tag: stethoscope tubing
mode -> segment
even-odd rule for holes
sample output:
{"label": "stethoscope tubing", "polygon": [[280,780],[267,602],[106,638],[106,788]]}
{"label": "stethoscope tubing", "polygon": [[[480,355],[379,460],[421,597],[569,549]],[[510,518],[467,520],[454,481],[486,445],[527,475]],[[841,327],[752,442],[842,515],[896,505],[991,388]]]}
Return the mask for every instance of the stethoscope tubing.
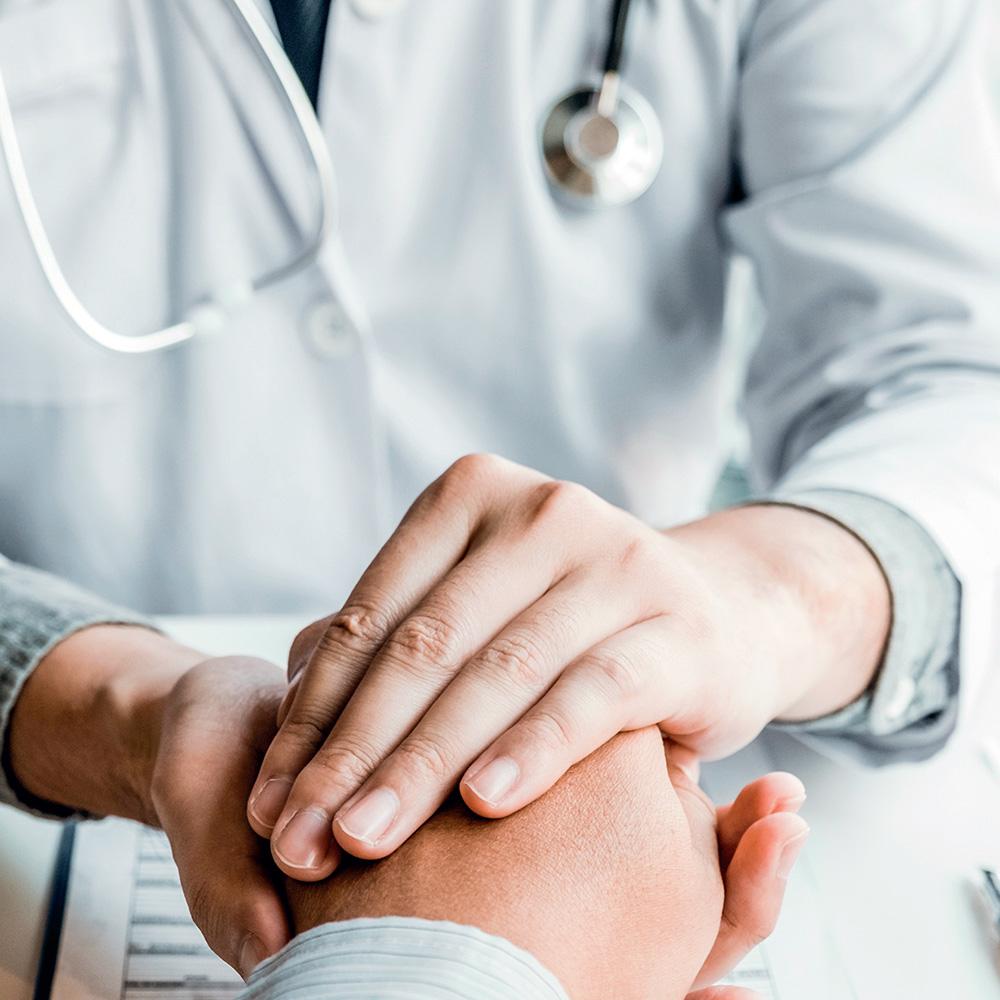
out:
{"label": "stethoscope tubing", "polygon": [[[275,82],[295,120],[316,173],[319,203],[316,228],[305,241],[302,250],[285,263],[247,281],[231,282],[194,305],[184,320],[161,329],[138,335],[124,335],[102,324],[85,306],[66,277],[42,219],[26,169],[6,83],[0,69],[0,146],[17,207],[31,246],[49,289],[66,317],[85,336],[107,350],[125,354],[145,354],[168,349],[223,326],[227,315],[254,295],[284,281],[306,269],[318,259],[332,233],[335,222],[335,180],[325,137],[298,75],[255,0],[224,0]],[[624,57],[631,0],[613,0],[609,37],[602,68],[602,88],[595,92],[595,110],[606,117],[616,113],[621,96],[619,76]],[[645,130],[657,132],[657,126],[642,102],[634,96],[627,110],[645,124]],[[658,161],[649,177],[627,197],[617,198],[618,204],[642,194],[658,167]],[[559,178],[549,175],[555,190],[562,186]],[[579,206],[587,200],[575,196],[571,200]],[[592,208],[600,204],[600,198],[591,198]],[[581,91],[553,105],[554,109]],[[196,34],[200,34],[198,25],[191,22]],[[654,148],[659,134],[652,135]]]}
{"label": "stethoscope tubing", "polygon": [[295,119],[316,172],[320,206],[316,228],[297,255],[284,264],[244,282],[232,282],[195,306],[187,318],[165,328],[138,335],[123,335],[105,326],[86,308],[65,275],[41,217],[24,161],[7,87],[0,69],[0,146],[19,213],[33,251],[48,286],[60,308],[75,327],[100,346],[116,353],[143,354],[169,349],[193,338],[195,334],[222,327],[227,313],[243,304],[248,298],[303,271],[318,258],[334,227],[335,188],[333,170],[323,133],[299,78],[254,0],[224,0],[272,75]]}
{"label": "stethoscope tubing", "polygon": [[608,44],[602,68],[603,74],[621,73],[626,35],[630,11],[631,0],[614,0],[611,19],[611,27]]}

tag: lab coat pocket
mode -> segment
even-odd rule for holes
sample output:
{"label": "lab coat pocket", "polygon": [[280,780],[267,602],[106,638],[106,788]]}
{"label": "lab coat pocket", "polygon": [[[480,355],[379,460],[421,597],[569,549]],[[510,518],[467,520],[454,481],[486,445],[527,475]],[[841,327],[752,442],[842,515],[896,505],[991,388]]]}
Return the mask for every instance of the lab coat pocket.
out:
{"label": "lab coat pocket", "polygon": [[[6,142],[16,142],[45,233],[40,245],[51,244],[52,258],[74,293],[99,322],[124,333],[140,333],[159,323],[165,310],[165,265],[162,260],[164,187],[155,138],[156,107],[140,69],[134,19],[137,0],[0,0],[0,66],[15,125]],[[135,387],[139,375],[150,370],[151,359],[118,356],[92,343],[64,313],[42,268],[5,163],[0,167],[0,403],[66,404],[104,399]]]}
{"label": "lab coat pocket", "polygon": [[127,51],[128,11],[124,0],[0,0],[0,67],[11,104],[16,108],[37,100],[44,100],[56,93],[88,85],[94,74],[106,70],[123,60]]}

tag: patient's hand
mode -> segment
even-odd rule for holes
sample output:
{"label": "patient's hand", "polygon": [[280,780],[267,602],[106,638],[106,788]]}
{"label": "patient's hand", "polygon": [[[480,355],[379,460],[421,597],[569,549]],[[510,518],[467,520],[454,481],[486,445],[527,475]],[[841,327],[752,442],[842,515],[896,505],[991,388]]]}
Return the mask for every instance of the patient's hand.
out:
{"label": "patient's hand", "polygon": [[[375,864],[348,862],[327,882],[308,884],[290,880],[287,887],[296,929],[301,932],[326,921],[399,914],[471,924],[503,937],[533,953],[558,976],[573,998],[681,998],[691,987],[721,975],[754,940],[769,933],[780,904],[782,880],[775,877],[782,845],[807,828],[796,816],[780,812],[780,799],[801,795],[801,785],[788,776],[773,776],[755,784],[721,816],[718,841],[714,806],[680,771],[672,768],[669,780],[660,733],[652,729],[620,736],[572,769],[550,792],[518,813],[501,820],[482,820],[458,803],[448,805],[391,856]],[[732,859],[738,842],[741,846],[732,864],[741,870],[741,893],[753,888],[754,865],[758,866],[760,902],[745,899],[723,919],[723,880],[719,865]],[[741,838],[749,838],[751,851],[744,850]]]}

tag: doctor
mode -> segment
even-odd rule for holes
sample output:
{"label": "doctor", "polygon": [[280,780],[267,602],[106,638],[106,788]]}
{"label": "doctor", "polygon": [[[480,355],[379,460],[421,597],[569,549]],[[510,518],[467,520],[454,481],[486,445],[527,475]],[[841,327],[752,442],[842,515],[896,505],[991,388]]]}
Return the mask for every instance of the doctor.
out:
{"label": "doctor", "polygon": [[[959,690],[975,690],[957,640],[982,628],[997,568],[1000,462],[1000,140],[986,72],[992,6],[984,0],[756,0],[748,2],[346,0],[333,4],[111,0],[6,0],[0,4],[0,66],[9,102],[0,201],[0,490],[0,598],[7,799],[39,807],[110,808],[93,786],[96,762],[148,761],[172,687],[198,657],[158,637],[94,625],[143,622],[140,612],[318,612],[292,653],[296,683],[249,800],[248,816],[288,875],[317,880],[335,868],[340,850],[378,857],[400,845],[458,780],[471,807],[491,817],[519,809],[617,731],[654,724],[697,754],[731,753],[776,718],[866,760],[918,759],[941,747],[956,725]],[[728,263],[737,254],[751,260],[767,314],[743,393],[758,502],[706,517],[712,487],[726,458],[735,348],[722,334]]]}

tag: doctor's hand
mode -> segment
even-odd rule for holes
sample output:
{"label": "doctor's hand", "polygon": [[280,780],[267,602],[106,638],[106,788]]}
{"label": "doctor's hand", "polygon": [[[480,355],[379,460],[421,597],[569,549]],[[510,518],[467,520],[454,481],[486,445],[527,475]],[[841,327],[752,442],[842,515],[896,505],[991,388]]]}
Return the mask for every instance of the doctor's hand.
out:
{"label": "doctor's hand", "polygon": [[390,854],[433,814],[457,782],[467,806],[484,817],[506,817],[541,796],[568,768],[620,732],[653,725],[696,756],[721,756],[741,748],[774,718],[802,719],[826,713],[851,701],[867,687],[880,659],[889,619],[889,591],[876,560],[856,537],[822,516],[787,507],[758,505],[725,512],[661,533],[584,489],[491,456],[469,456],[456,463],[420,496],[337,613],[303,631],[290,651],[291,688],[282,706],[280,731],[268,750],[247,806],[252,827],[271,840],[272,855],[285,873],[302,880],[324,879],[336,866],[340,848],[369,860]]}

